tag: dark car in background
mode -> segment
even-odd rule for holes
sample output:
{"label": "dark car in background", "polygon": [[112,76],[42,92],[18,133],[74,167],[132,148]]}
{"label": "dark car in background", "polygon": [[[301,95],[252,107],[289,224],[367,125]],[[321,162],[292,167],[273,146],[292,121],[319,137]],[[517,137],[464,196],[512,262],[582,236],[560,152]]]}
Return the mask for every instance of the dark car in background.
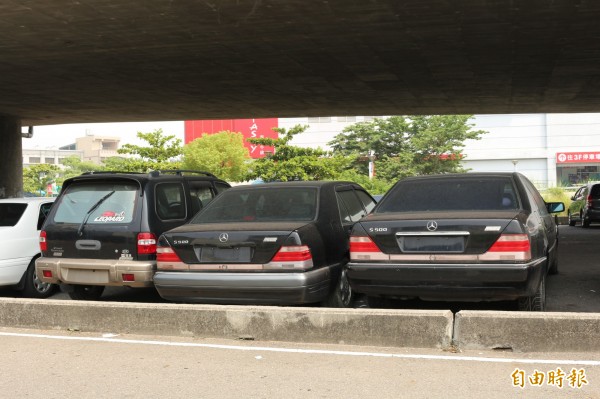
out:
{"label": "dark car in background", "polygon": [[546,274],[557,272],[558,230],[551,213],[564,211],[564,203],[546,203],[531,182],[519,173],[468,173],[407,178],[396,183],[370,215],[355,224],[350,237],[351,260],[347,266],[347,274],[352,290],[374,299],[385,297],[403,299],[416,297],[427,300],[462,301],[517,300],[521,310],[544,310]]}
{"label": "dark car in background", "polygon": [[579,188],[571,198],[572,202],[569,206],[568,213],[568,222],[570,226],[574,226],[579,221],[584,228],[589,227],[592,222],[600,222],[600,183],[589,183],[584,186]]}
{"label": "dark car in background", "polygon": [[158,270],[154,277],[155,286],[162,297],[168,300],[186,302],[284,305],[322,302],[329,307],[352,307],[352,295],[342,267],[349,261],[349,232],[355,222],[372,210],[376,203],[360,185],[348,182],[330,181],[326,182],[286,182],[234,187],[221,195],[195,216],[191,222],[162,234],[158,243]]}
{"label": "dark car in background", "polygon": [[177,170],[173,171],[156,171],[147,173],[93,172],[65,180],[62,190],[53,207],[40,234],[40,245],[43,256],[36,261],[36,273],[43,282],[60,283],[72,299],[95,300],[101,296],[106,286],[152,287],[152,278],[156,268],[156,239],[165,231],[185,223],[219,193],[229,188],[229,184],[206,172]]}

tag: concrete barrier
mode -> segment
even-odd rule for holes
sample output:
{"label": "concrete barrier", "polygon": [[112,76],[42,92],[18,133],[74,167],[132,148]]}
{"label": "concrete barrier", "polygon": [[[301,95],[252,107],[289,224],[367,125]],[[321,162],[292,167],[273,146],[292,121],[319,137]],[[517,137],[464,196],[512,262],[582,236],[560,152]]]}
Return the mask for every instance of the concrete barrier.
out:
{"label": "concrete barrier", "polygon": [[453,322],[453,313],[448,310],[329,309],[323,308],[230,306],[212,305],[153,304],[105,302],[64,301],[0,298],[0,326],[18,328],[52,329],[97,332],[246,339],[308,343],[327,343],[394,347],[435,348],[445,348],[451,345]]}
{"label": "concrete barrier", "polygon": [[522,352],[600,352],[600,313],[526,312],[480,311],[460,311],[455,315],[454,334],[454,345],[462,349],[509,349]]}

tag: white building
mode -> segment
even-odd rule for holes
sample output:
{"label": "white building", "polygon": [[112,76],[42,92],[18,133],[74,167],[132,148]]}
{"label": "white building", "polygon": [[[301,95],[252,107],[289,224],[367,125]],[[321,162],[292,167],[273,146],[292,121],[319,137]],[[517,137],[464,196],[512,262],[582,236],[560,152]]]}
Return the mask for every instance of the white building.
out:
{"label": "white building", "polygon": [[[476,115],[473,121],[474,129],[487,131],[480,140],[467,140],[464,150],[464,166],[472,171],[486,172],[505,171],[517,171],[523,173],[539,187],[570,186],[589,180],[600,180],[600,114],[512,114],[510,115]],[[359,122],[373,119],[371,117],[334,117],[329,118],[288,118],[279,120],[279,126],[287,129],[298,124],[310,126],[308,130],[296,138],[293,143],[300,146],[328,148],[327,143],[331,140],[347,126]]]}

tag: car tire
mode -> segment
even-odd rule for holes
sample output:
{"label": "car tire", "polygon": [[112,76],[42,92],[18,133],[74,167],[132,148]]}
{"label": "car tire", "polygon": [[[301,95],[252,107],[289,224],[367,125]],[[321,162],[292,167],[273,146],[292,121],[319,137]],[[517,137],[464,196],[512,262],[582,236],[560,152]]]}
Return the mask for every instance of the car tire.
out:
{"label": "car tire", "polygon": [[534,295],[528,297],[518,298],[518,306],[519,310],[524,311],[544,311],[546,304],[546,275],[544,274],[541,281],[537,291]]}
{"label": "car tire", "polygon": [[35,270],[35,259],[33,259],[28,266],[25,275],[25,279],[22,292],[26,297],[43,299],[48,297],[52,295],[56,291],[57,285],[43,282],[37,277]]}
{"label": "car tire", "polygon": [[94,301],[99,300],[105,288],[104,286],[82,285],[73,285],[73,289],[68,294],[71,299],[78,300],[83,300]]}
{"label": "car tire", "polygon": [[575,220],[573,220],[570,212],[568,212],[568,225],[571,226],[575,226],[576,223]]}
{"label": "car tire", "polygon": [[354,306],[354,295],[350,286],[347,278],[346,271],[342,270],[340,277],[337,283],[334,288],[329,294],[325,301],[322,302],[322,305],[326,307],[343,308],[349,308]]}
{"label": "car tire", "polygon": [[555,250],[554,258],[551,264],[549,265],[548,274],[553,275],[554,275],[558,274],[558,244]]}
{"label": "car tire", "polygon": [[587,228],[589,228],[590,224],[590,220],[586,215],[582,215],[581,219],[582,227]]}

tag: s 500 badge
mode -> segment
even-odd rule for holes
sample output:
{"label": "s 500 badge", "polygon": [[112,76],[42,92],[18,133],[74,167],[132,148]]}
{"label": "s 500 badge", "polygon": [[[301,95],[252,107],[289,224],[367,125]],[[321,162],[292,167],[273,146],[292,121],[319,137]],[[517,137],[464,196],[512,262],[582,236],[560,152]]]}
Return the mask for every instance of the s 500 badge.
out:
{"label": "s 500 badge", "polygon": [[388,230],[388,228],[382,227],[376,227],[374,228],[369,228],[369,232],[387,232]]}

